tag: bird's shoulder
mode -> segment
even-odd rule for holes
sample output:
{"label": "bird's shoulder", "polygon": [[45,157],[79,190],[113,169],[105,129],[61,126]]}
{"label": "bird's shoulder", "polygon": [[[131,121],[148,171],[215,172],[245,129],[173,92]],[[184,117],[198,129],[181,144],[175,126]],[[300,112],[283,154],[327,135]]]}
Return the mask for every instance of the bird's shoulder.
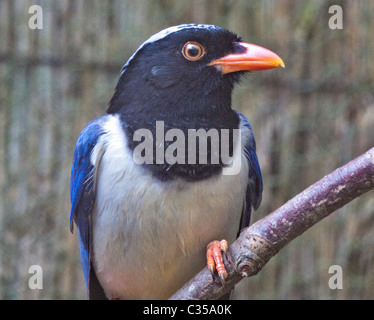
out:
{"label": "bird's shoulder", "polygon": [[107,121],[107,116],[103,116],[89,122],[79,135],[76,144],[74,152],[71,174],[71,178],[70,193],[72,205],[70,219],[70,227],[73,228],[73,221],[79,213],[79,203],[86,202],[92,203],[92,182],[90,178],[93,172],[93,166],[91,160],[91,156],[94,148],[97,143],[99,138],[103,133],[103,124]]}

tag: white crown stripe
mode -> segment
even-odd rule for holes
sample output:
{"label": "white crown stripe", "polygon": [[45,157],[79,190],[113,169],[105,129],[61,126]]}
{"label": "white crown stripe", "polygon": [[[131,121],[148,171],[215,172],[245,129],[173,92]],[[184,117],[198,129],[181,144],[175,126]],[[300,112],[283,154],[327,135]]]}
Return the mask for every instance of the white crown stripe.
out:
{"label": "white crown stripe", "polygon": [[197,29],[220,29],[220,28],[214,25],[200,24],[181,24],[181,25],[169,27],[155,34],[138,47],[138,48],[134,53],[123,66],[121,70],[121,77],[124,72],[125,72],[127,67],[132,59],[133,59],[140,49],[141,49],[147,44],[155,42],[164,38],[168,35],[172,33],[186,29],[196,28]]}

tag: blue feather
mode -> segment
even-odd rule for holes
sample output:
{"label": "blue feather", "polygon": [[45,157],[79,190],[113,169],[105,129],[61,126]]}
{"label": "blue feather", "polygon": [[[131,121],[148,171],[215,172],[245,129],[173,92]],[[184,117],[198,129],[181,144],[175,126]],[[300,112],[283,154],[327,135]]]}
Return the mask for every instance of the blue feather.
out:
{"label": "blue feather", "polygon": [[250,134],[246,141],[244,141],[244,153],[249,165],[248,182],[246,193],[246,205],[243,211],[240,227],[240,230],[248,226],[250,221],[252,206],[256,211],[260,205],[262,198],[263,184],[261,171],[260,167],[256,153],[256,145],[252,129],[250,124],[245,116],[237,111],[237,113],[241,121],[241,130],[244,127],[248,129]]}
{"label": "blue feather", "polygon": [[88,282],[90,269],[91,245],[91,227],[90,216],[95,199],[95,193],[93,179],[93,172],[94,168],[90,160],[92,151],[102,133],[101,124],[102,119],[98,118],[90,122],[81,133],[77,141],[74,154],[71,175],[71,184],[70,186],[71,198],[70,228],[73,233],[73,221],[77,225],[78,231],[80,256],[87,288],[88,288]]}

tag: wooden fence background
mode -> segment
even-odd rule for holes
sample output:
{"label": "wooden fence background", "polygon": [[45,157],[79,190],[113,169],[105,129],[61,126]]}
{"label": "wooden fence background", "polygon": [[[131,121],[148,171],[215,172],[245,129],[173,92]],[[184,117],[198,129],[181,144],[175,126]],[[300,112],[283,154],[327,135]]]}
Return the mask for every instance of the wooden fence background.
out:
{"label": "wooden fence background", "polygon": [[[286,63],[286,69],[251,73],[234,92],[234,107],[248,116],[255,132],[264,179],[264,194],[262,206],[252,217],[256,220],[269,213],[309,185],[374,145],[374,1],[270,0],[260,1],[238,0],[151,1],[141,0],[66,0],[52,1],[0,0],[0,299],[85,299],[85,288],[78,255],[77,236],[70,234],[68,224],[70,206],[69,191],[70,169],[75,142],[79,133],[88,121],[103,114],[112,95],[122,65],[141,43],[154,33],[168,26],[190,22],[215,24],[235,31],[247,41],[264,46],[278,53]],[[255,277],[241,282],[234,295],[238,299],[374,299],[374,195],[371,191],[314,227],[284,249]],[[341,5],[344,13],[343,30],[330,30],[328,8],[333,4]],[[43,10],[43,30],[32,30],[28,27],[29,5],[39,4]],[[343,290],[331,290],[328,285],[330,265],[341,265],[344,276]],[[40,265],[43,269],[43,290],[31,290],[28,285],[30,265]]]}

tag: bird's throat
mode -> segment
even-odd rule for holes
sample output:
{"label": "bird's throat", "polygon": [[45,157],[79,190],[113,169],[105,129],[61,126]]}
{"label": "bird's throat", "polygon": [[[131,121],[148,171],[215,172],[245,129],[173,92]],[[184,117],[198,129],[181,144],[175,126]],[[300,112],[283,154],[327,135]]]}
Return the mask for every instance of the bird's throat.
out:
{"label": "bird's throat", "polygon": [[128,146],[139,159],[143,166],[149,170],[159,179],[163,181],[178,178],[193,181],[203,180],[220,173],[227,164],[222,157],[231,157],[233,152],[234,134],[239,125],[239,119],[236,113],[230,108],[222,108],[212,105],[193,113],[183,112],[161,112],[155,113],[146,111],[138,114],[121,113],[128,142]]}

